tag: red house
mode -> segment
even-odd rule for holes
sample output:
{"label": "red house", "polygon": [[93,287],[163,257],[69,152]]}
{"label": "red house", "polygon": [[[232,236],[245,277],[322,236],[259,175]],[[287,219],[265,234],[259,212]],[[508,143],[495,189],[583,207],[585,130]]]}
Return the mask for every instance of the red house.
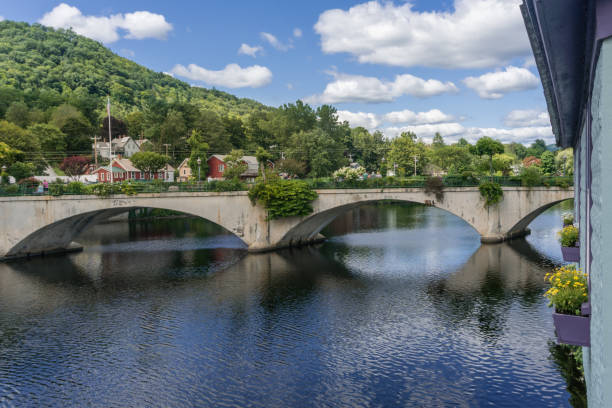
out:
{"label": "red house", "polygon": [[104,166],[97,169],[92,173],[97,175],[98,182],[107,183],[111,182],[111,172],[110,168],[112,167],[112,181],[117,182],[121,182],[127,180],[164,179],[165,170],[163,169],[150,175],[136,168],[129,159],[118,158],[113,160],[110,166]]}
{"label": "red house", "polygon": [[[207,161],[208,169],[206,177],[210,179],[223,179],[225,170],[227,166],[224,160],[227,155],[222,155],[214,154]],[[247,170],[240,175],[240,179],[251,182],[254,181],[258,174],[258,163],[255,156],[244,156],[240,159],[247,164]],[[192,174],[196,174],[197,170],[192,169]]]}

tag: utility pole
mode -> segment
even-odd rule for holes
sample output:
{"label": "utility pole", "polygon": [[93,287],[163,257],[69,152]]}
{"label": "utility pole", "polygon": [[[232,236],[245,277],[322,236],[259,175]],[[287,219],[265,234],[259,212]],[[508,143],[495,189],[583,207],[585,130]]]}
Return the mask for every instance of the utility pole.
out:
{"label": "utility pole", "polygon": [[417,160],[418,160],[416,155],[413,156],[414,160],[414,175],[416,178],[417,172]]}
{"label": "utility pole", "polygon": [[112,139],[111,124],[110,103],[110,97],[108,97],[107,100],[107,106],[108,122],[109,144],[109,165],[111,180],[111,185],[114,181],[114,177],[112,165]]}

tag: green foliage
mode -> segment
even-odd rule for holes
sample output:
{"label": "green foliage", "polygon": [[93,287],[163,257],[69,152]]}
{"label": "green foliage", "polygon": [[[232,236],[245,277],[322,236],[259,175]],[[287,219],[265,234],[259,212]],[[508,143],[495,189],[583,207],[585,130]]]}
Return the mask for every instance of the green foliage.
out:
{"label": "green foliage", "polygon": [[86,187],[82,182],[76,181],[75,181],[68,183],[65,187],[65,193],[68,194],[73,194],[78,195],[87,193],[86,192]]}
{"label": "green foliage", "polygon": [[35,166],[30,163],[18,162],[14,162],[8,169],[9,175],[13,176],[17,181],[29,178],[33,176],[35,171]]}
{"label": "green foliage", "polygon": [[348,181],[352,181],[360,179],[365,172],[365,168],[361,167],[354,168],[350,167],[342,167],[334,172],[333,175],[334,178],[341,181],[344,180]]}
{"label": "green foliage", "polygon": [[317,197],[317,193],[309,187],[306,182],[298,180],[277,180],[267,183],[257,183],[249,192],[249,197],[254,206],[258,202],[268,210],[268,219],[274,219],[295,216],[303,216],[312,213],[313,209],[311,204]]}
{"label": "green foliage", "polygon": [[557,171],[555,163],[555,154],[549,151],[545,151],[541,156],[541,170],[544,175],[554,175]]}
{"label": "green foliage", "polygon": [[574,221],[574,214],[570,212],[566,213],[565,212],[562,216],[563,223],[565,227],[566,226],[573,225]]}
{"label": "green foliage", "polygon": [[396,165],[400,174],[403,173],[413,174],[414,170],[415,156],[417,161],[416,166],[417,174],[422,174],[428,161],[426,154],[427,148],[425,144],[421,141],[417,141],[415,135],[410,132],[404,132],[399,136],[392,140],[388,158],[388,165],[392,168]]}
{"label": "green foliage", "polygon": [[225,179],[238,179],[243,173],[247,171],[248,167],[247,163],[242,160],[244,153],[241,149],[234,149],[225,157],[224,162],[226,163],[226,167],[223,173]]}
{"label": "green foliage", "polygon": [[133,154],[130,159],[134,166],[147,174],[155,173],[164,167],[168,162],[168,157],[154,152],[138,152]]}
{"label": "green foliage", "polygon": [[522,185],[528,187],[532,187],[542,185],[542,176],[540,168],[536,166],[532,166],[528,167],[523,167],[520,174]]}
{"label": "green foliage", "polygon": [[65,187],[64,183],[60,181],[56,181],[56,182],[49,183],[48,187],[49,191],[49,194],[53,196],[59,196],[65,193]]}
{"label": "green foliage", "polygon": [[[190,158],[188,162],[190,168],[193,176],[198,177],[198,169],[200,169],[201,177],[204,177],[208,168],[207,163],[207,153],[209,149],[209,145],[205,142],[201,131],[196,130],[192,130],[191,135],[187,141],[187,143],[191,149]],[[198,159],[200,160],[200,164],[198,164]]]}
{"label": "green foliage", "polygon": [[479,139],[472,149],[473,153],[480,156],[487,155],[489,158],[490,175],[493,176],[493,156],[496,154],[500,154],[504,152],[504,147],[502,143],[489,137],[486,136]]}
{"label": "green foliage", "polygon": [[480,184],[479,189],[481,195],[485,200],[485,206],[491,206],[496,204],[500,202],[503,198],[503,191],[500,184],[491,181],[487,181]]}
{"label": "green foliage", "polygon": [[20,150],[12,148],[7,144],[3,142],[0,142],[0,167],[4,165],[4,166],[8,166],[14,162],[19,160],[23,160],[24,155]]}
{"label": "green foliage", "polygon": [[87,191],[88,193],[96,195],[100,197],[108,197],[113,194],[117,194],[121,193],[121,185],[117,183],[98,183],[87,186]]}
{"label": "green foliage", "polygon": [[247,190],[246,184],[238,179],[230,179],[226,180],[214,180],[208,183],[208,191],[220,192],[239,191],[243,191]]}
{"label": "green foliage", "polygon": [[135,189],[132,181],[126,180],[121,183],[121,188],[120,186],[121,192],[122,194],[129,195],[129,196],[138,194],[137,193]]}
{"label": "green foliage", "polygon": [[559,233],[559,240],[562,246],[567,247],[575,247],[578,241],[579,237],[579,229],[572,225],[566,225]]}
{"label": "green foliage", "polygon": [[425,182],[425,194],[433,194],[438,202],[442,202],[444,198],[444,180],[440,177],[428,177]]}
{"label": "green foliage", "polygon": [[580,309],[582,304],[588,300],[588,290],[587,275],[576,269],[574,265],[566,265],[555,269],[554,272],[545,274],[545,281],[551,285],[545,294],[550,302],[549,306],[554,307],[557,313],[573,315],[581,315]]}

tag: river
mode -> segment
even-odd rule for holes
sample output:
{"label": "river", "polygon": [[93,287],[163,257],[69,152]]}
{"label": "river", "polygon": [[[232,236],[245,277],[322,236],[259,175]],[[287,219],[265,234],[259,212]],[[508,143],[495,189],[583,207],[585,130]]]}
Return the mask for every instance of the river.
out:
{"label": "river", "polygon": [[247,254],[239,239],[210,223],[192,218],[143,220],[95,225],[78,240],[86,247],[81,253],[0,264],[0,407],[86,406],[105,407],[165,406],[338,407],[450,406],[455,407],[580,407],[584,389],[569,375],[564,355],[550,341],[555,337],[550,310],[544,297],[543,275],[562,260],[556,237],[562,212],[572,207],[568,202],[547,211],[531,224],[532,235],[509,243],[481,246],[478,234],[461,219],[436,208],[405,204],[368,205],[344,214],[323,231],[331,239],[317,246],[255,255]]}

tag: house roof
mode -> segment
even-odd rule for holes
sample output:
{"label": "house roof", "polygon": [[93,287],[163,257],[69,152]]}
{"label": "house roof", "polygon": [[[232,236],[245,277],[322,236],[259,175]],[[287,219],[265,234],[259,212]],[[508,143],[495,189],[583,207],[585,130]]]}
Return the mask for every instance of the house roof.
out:
{"label": "house roof", "polygon": [[[247,166],[247,170],[240,176],[258,176],[259,165],[256,156],[248,156],[246,155],[241,158],[242,161],[246,162]],[[208,160],[214,157],[224,162],[227,155],[213,154]]]}
{"label": "house roof", "polygon": [[589,2],[570,0],[524,0],[520,7],[543,86],[552,127],[558,145],[565,147],[572,147],[579,136],[583,120],[583,114],[590,90],[590,78],[592,74],[595,36],[594,37],[595,2]]}
{"label": "house roof", "polygon": [[115,159],[113,160],[113,164],[117,164],[123,169],[126,171],[135,172],[140,172],[141,170],[135,167],[129,159],[122,158],[120,159]]}
{"label": "house roof", "polygon": [[189,159],[190,158],[185,158],[180,164],[178,167],[179,169],[186,166],[187,167],[189,167],[188,163]]}

